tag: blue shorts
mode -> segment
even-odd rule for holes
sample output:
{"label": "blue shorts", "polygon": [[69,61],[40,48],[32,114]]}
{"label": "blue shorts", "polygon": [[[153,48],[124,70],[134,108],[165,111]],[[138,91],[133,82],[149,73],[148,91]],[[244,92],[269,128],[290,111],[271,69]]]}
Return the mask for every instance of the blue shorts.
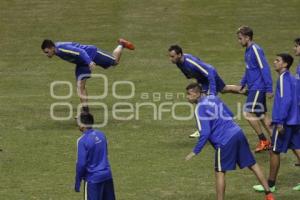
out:
{"label": "blue shorts", "polygon": [[254,113],[258,116],[259,116],[267,112],[266,99],[266,93],[261,91],[256,90],[252,91],[253,90],[249,91],[246,102],[244,106],[244,111],[250,113]]}
{"label": "blue shorts", "polygon": [[85,65],[77,65],[75,71],[76,80],[82,80],[90,78],[91,70],[90,71],[89,66]]}
{"label": "blue shorts", "polygon": [[272,140],[272,151],[280,153],[285,153],[289,150],[287,149],[300,149],[300,126],[298,125],[284,125],[284,131],[282,134],[278,132],[276,128],[273,129]]}
{"label": "blue shorts", "polygon": [[110,54],[100,49],[99,50],[98,48],[97,53],[94,59],[93,60],[97,65],[105,69],[106,69],[110,67],[116,65],[116,61],[115,57],[114,57]]}
{"label": "blue shorts", "polygon": [[237,164],[240,168],[249,167],[253,166],[256,162],[253,155],[251,151],[247,140],[243,132],[239,131],[238,133],[231,138],[227,144],[216,149],[215,158],[215,171],[220,172],[224,172],[230,170],[235,170]]}
{"label": "blue shorts", "polygon": [[115,200],[115,194],[114,190],[113,181],[114,180],[110,179],[103,182],[97,183],[95,183],[85,182],[84,187],[84,200]]}
{"label": "blue shorts", "polygon": [[[110,54],[100,49],[98,49],[96,54],[93,60],[96,64],[97,65],[105,69],[115,65],[116,63],[116,61],[114,57]],[[85,65],[77,65],[76,68],[75,72],[76,80],[83,80],[89,78],[90,78],[91,70],[90,72],[89,66]]]}

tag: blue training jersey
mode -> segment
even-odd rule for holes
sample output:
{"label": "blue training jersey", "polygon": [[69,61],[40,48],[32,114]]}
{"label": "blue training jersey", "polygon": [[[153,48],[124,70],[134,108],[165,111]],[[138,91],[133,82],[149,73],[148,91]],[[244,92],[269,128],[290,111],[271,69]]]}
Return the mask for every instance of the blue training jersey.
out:
{"label": "blue training jersey", "polygon": [[202,85],[203,89],[204,90],[208,92],[208,94],[216,95],[218,91],[217,92],[216,79],[216,71],[214,67],[204,62],[198,58],[189,54],[184,54],[184,61],[185,62],[176,64],[177,66],[188,79],[194,78]]}
{"label": "blue training jersey", "polygon": [[112,175],[108,158],[107,142],[104,133],[97,130],[91,129],[87,129],[83,134],[77,141],[77,148],[78,148],[77,152],[76,175],[75,187],[80,187],[80,183],[82,179],[88,182],[94,183],[98,183],[112,178]]}
{"label": "blue training jersey", "polygon": [[273,106],[272,117],[272,123],[274,124],[295,125],[300,124],[300,114],[298,101],[298,97],[296,89],[296,80],[294,76],[289,72],[291,71],[286,71],[281,74],[280,75],[278,80],[277,81],[276,89],[275,94]]}
{"label": "blue training jersey", "polygon": [[201,97],[199,100],[195,110],[195,114],[197,125],[200,135],[199,139],[193,151],[196,155],[200,152],[208,140],[212,144],[215,149],[219,148],[222,145],[226,145],[231,138],[238,133],[241,129],[233,120],[233,114],[225,104],[221,101],[219,97],[211,95],[209,96]]}
{"label": "blue training jersey", "polygon": [[264,54],[263,49],[256,44],[252,42],[251,46],[247,47],[245,53],[245,57],[246,69],[243,77],[241,81],[241,84],[243,87],[247,85],[249,90],[259,90],[259,91],[271,93],[272,91],[272,79],[271,75],[270,68]]}
{"label": "blue training jersey", "polygon": [[89,65],[94,58],[95,58],[97,51],[97,47],[92,45],[84,45],[74,42],[58,42],[56,43],[55,44],[55,49],[56,55],[62,59],[75,64],[78,65]]}

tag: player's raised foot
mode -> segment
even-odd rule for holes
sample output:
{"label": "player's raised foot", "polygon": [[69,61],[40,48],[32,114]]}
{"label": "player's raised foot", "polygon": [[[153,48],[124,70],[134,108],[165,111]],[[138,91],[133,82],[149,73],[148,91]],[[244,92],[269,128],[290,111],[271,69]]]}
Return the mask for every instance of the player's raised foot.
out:
{"label": "player's raised foot", "polygon": [[192,134],[188,136],[191,138],[196,138],[200,137],[199,131],[197,131]]}
{"label": "player's raised foot", "polygon": [[[260,192],[265,192],[265,190],[263,186],[261,185],[254,185],[253,188],[255,191]],[[277,191],[276,190],[275,186],[271,187],[270,186],[270,191],[273,192]]]}
{"label": "player's raised foot", "polygon": [[297,167],[300,167],[300,163],[295,163],[296,168]]}
{"label": "player's raised foot", "polygon": [[298,191],[300,191],[300,183],[298,183],[294,188],[293,186],[293,190]]}
{"label": "player's raised foot", "polygon": [[255,152],[256,153],[266,150],[269,150],[271,146],[271,143],[267,140],[259,140],[259,141],[256,147]]}
{"label": "player's raised foot", "polygon": [[265,200],[275,200],[275,199],[272,193],[269,193],[269,194],[265,196]]}
{"label": "player's raised foot", "polygon": [[123,47],[129,49],[130,50],[134,50],[135,48],[134,44],[131,42],[121,38],[119,39],[118,40],[118,44],[122,45]]}

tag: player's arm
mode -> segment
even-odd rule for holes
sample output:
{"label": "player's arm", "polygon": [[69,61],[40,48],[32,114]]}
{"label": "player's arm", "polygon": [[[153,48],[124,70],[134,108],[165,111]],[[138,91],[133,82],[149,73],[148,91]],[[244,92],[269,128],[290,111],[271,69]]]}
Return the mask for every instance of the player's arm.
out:
{"label": "player's arm", "polygon": [[200,153],[203,148],[205,145],[210,135],[211,131],[210,122],[209,120],[211,117],[206,111],[205,105],[201,105],[201,106],[198,105],[196,109],[195,114],[196,118],[197,126],[199,133],[201,133],[197,143],[194,148],[192,152],[186,156],[186,160],[189,160],[194,156]]}
{"label": "player's arm", "polygon": [[76,57],[81,61],[87,65],[89,65],[93,62],[89,56],[86,51],[80,48],[75,47],[71,45],[65,45],[63,46],[58,48],[58,52],[59,51],[64,54],[71,55]]}
{"label": "player's arm", "polygon": [[203,66],[205,65],[198,62],[196,62],[190,59],[187,59],[187,60],[191,65],[193,68],[193,70],[198,71],[196,72],[200,73],[208,79],[209,85],[209,89],[208,94],[211,95],[215,95],[217,94],[216,87],[216,80],[215,78],[216,74],[215,70],[211,69],[208,69]]}
{"label": "player's arm", "polygon": [[247,74],[246,70],[248,69],[246,69],[242,78],[240,82],[241,88],[241,89],[245,88],[245,87],[247,83],[246,72]]}
{"label": "player's arm", "polygon": [[209,86],[208,95],[216,95],[217,93],[216,84],[216,80],[215,75],[216,77],[216,71],[212,69],[207,70],[203,70],[198,68],[195,68],[206,77],[207,77],[209,84],[208,82]]}
{"label": "player's arm", "polygon": [[216,95],[217,93],[216,80],[215,75],[216,77],[216,71],[212,70],[210,70],[207,77],[208,77],[209,85],[209,89],[208,94],[211,95]]}
{"label": "player's arm", "polygon": [[291,108],[292,102],[292,84],[289,80],[287,76],[281,75],[279,81],[279,90],[280,94],[279,103],[279,108],[276,108],[277,114],[278,114],[276,119],[274,121],[273,119],[273,124],[282,125],[283,125],[286,120],[288,116],[288,113]]}
{"label": "player's arm", "polygon": [[80,187],[81,181],[84,177],[85,179],[85,171],[87,155],[87,151],[85,147],[84,143],[81,138],[80,140],[79,138],[78,142],[77,157],[76,169],[75,186],[75,191],[78,192],[80,191]]}
{"label": "player's arm", "polygon": [[273,92],[272,85],[272,77],[271,75],[270,68],[263,52],[262,49],[259,49],[254,46],[251,47],[253,48],[256,60],[260,68],[264,83],[265,83],[266,87],[267,93],[271,93]]}

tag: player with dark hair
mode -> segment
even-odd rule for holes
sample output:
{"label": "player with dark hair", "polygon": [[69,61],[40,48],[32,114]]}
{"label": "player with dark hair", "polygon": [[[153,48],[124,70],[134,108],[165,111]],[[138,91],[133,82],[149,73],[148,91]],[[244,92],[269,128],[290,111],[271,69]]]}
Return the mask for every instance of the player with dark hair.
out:
{"label": "player with dark hair", "polygon": [[[297,83],[298,99],[300,103],[300,62],[299,62],[296,68],[296,75]],[[293,41],[295,42],[294,51],[295,56],[296,56],[300,57],[300,38],[297,38]],[[298,162],[300,163],[300,161]],[[298,165],[300,166],[300,164]]]}
{"label": "player with dark hair", "polygon": [[271,75],[270,68],[266,59],[262,48],[253,42],[253,31],[250,27],[246,26],[241,26],[237,31],[237,35],[238,41],[241,45],[241,46],[246,48],[245,54],[244,59],[245,57],[246,69],[244,75],[241,81],[241,89],[247,87],[248,91],[247,99],[244,108],[244,113],[247,120],[256,133],[259,139],[259,141],[256,147],[255,152],[260,152],[266,150],[270,148],[270,143],[264,134],[262,130],[262,125],[270,137],[271,133],[271,129],[269,127],[270,123],[270,119],[267,114],[266,97],[273,98],[272,79]]}
{"label": "player with dark hair", "polygon": [[[177,66],[188,79],[196,79],[198,83],[202,85],[204,91],[209,95],[217,95],[218,92],[227,93],[225,92],[239,93],[240,87],[232,85],[225,85],[224,81],[221,79],[216,70],[213,66],[204,62],[198,58],[190,54],[184,54],[182,48],[178,45],[171,45],[168,50],[169,54],[169,58],[172,63],[177,65]],[[199,137],[198,131],[190,135],[190,137]]]}
{"label": "player with dark hair", "polygon": [[[296,87],[296,80],[294,76],[290,73],[289,69],[293,62],[293,58],[291,55],[284,53],[278,54],[274,62],[274,67],[279,76],[277,82],[275,96],[273,105],[272,120],[273,129],[272,140],[272,148],[270,154],[270,169],[268,181],[268,184],[272,192],[276,190],[275,185],[280,166],[280,153],[286,153],[288,149],[294,150],[296,156],[300,159],[300,107],[298,103]],[[260,185],[256,185],[252,187],[257,191],[263,192],[264,188]]]}
{"label": "player with dark hair", "polygon": [[238,92],[235,87],[233,89],[231,85],[226,85],[222,79],[221,79],[216,70],[213,66],[204,62],[198,58],[190,54],[184,54],[182,48],[178,45],[171,45],[168,50],[169,54],[169,58],[172,63],[177,65],[177,66],[188,79],[195,78],[202,86],[204,91],[205,91],[210,95],[217,95],[218,92],[233,92],[237,93]]}
{"label": "player with dark hair", "polygon": [[88,113],[82,113],[78,119],[79,130],[84,134],[77,140],[77,160],[76,167],[75,190],[76,192],[80,192],[81,181],[84,180],[84,192],[85,200],[115,200],[115,194],[114,190],[112,174],[108,158],[107,143],[106,138],[103,132],[96,130],[92,128],[94,121],[94,119],[92,115]]}
{"label": "player with dark hair", "polygon": [[[296,87],[298,89],[296,89],[298,96],[298,102],[300,102],[300,62],[297,66],[296,71],[296,84],[297,82]],[[295,56],[300,56],[300,38],[296,38],[294,41],[295,45],[294,46],[294,50]],[[297,161],[299,162],[295,164],[295,166],[299,166],[300,168],[300,160]],[[300,192],[300,183],[298,189]]]}
{"label": "player with dark hair", "polygon": [[[300,62],[297,66],[296,71],[296,89],[298,96],[298,102],[300,102]],[[300,36],[298,39],[297,37],[294,41],[295,44],[294,47],[295,56],[300,56]],[[300,183],[299,183],[292,189],[295,190],[300,191]],[[300,160],[298,157],[298,162],[294,165],[300,167]],[[293,151],[295,155],[297,155],[295,151]]]}
{"label": "player with dark hair", "polygon": [[95,68],[97,65],[105,69],[118,64],[120,60],[123,48],[134,50],[135,48],[133,44],[127,40],[121,39],[118,40],[119,45],[113,51],[112,55],[100,49],[93,45],[85,45],[74,42],[58,42],[54,43],[52,40],[46,39],[42,42],[41,48],[46,55],[50,58],[57,56],[66,61],[76,64],[75,74],[77,82],[77,89],[82,105],[83,105],[82,110],[84,112],[90,112],[87,104],[87,100],[86,79],[90,78],[91,70]]}
{"label": "player with dark hair", "polygon": [[235,170],[237,164],[241,168],[248,167],[255,175],[262,185],[264,185],[266,192],[265,200],[273,200],[275,199],[271,193],[262,171],[256,162],[253,155],[250,150],[248,142],[242,130],[233,120],[233,114],[225,104],[216,96],[211,95],[207,96],[200,85],[197,83],[192,83],[186,87],[188,101],[197,105],[195,111],[195,115],[199,132],[201,132],[198,142],[191,153],[186,156],[186,160],[189,160],[200,152],[207,142],[208,140],[215,150],[215,168],[216,184],[217,200],[224,200],[225,194],[225,175],[227,171]]}

